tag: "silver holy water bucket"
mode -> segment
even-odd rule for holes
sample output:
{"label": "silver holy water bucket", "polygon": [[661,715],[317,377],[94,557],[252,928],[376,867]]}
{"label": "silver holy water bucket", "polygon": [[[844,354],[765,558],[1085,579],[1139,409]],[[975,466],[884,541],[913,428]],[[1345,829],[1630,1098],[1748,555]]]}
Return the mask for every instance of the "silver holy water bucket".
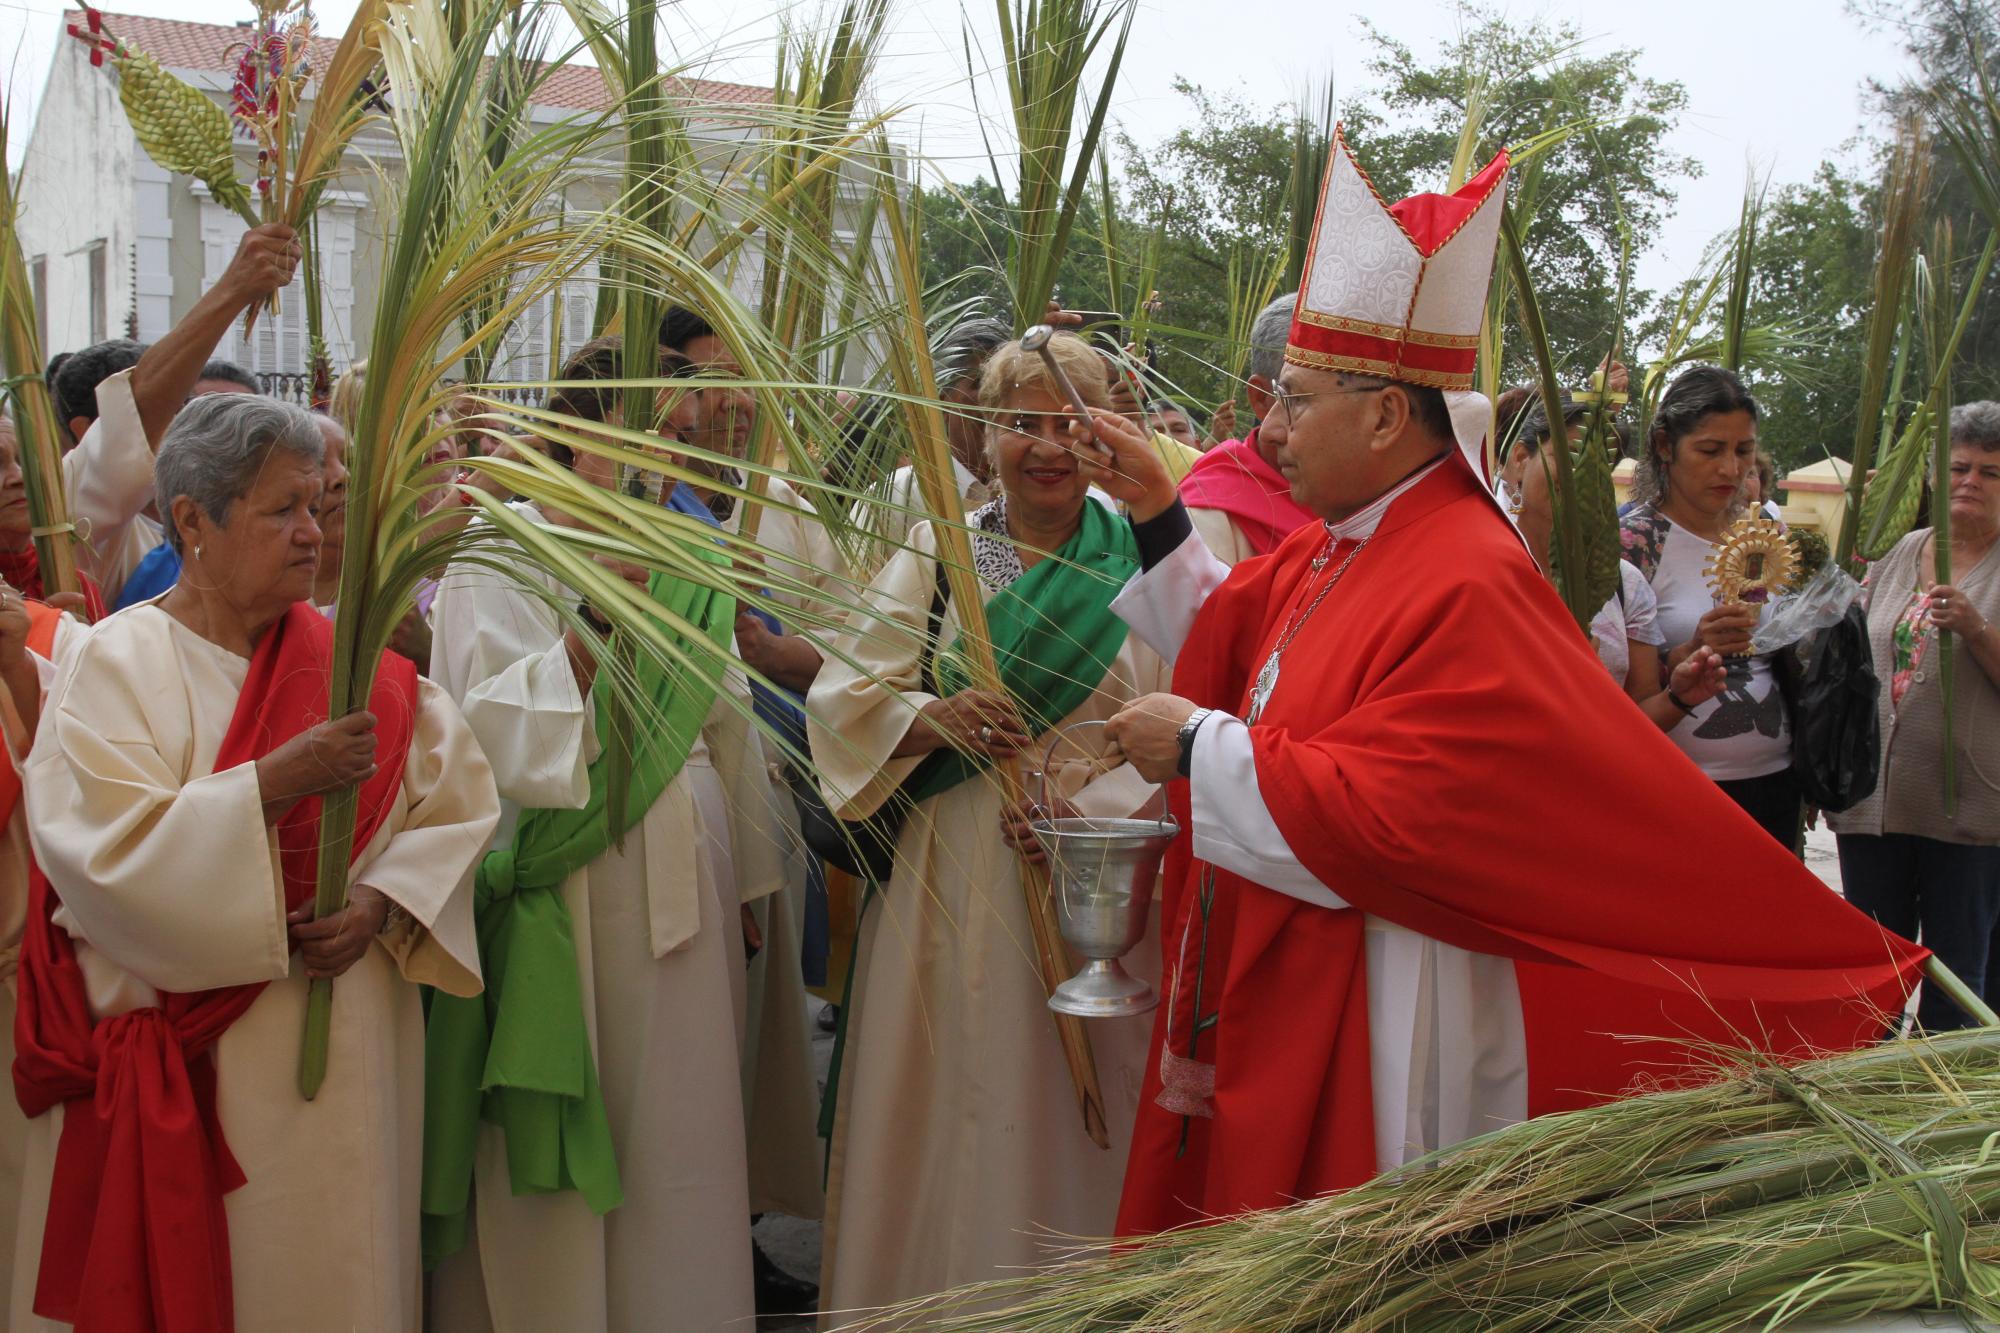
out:
{"label": "silver holy water bucket", "polygon": [[1052,892],[1056,899],[1062,936],[1073,950],[1088,960],[1076,975],[1061,984],[1047,1001],[1051,1010],[1083,1017],[1117,1017],[1147,1013],[1158,1005],[1160,997],[1152,987],[1127,973],[1118,960],[1143,940],[1160,861],[1179,829],[1173,818],[1047,818],[1047,772],[1057,744],[1066,733],[1105,723],[1083,722],[1056,733],[1044,758],[1038,815],[1029,825],[1048,857]]}

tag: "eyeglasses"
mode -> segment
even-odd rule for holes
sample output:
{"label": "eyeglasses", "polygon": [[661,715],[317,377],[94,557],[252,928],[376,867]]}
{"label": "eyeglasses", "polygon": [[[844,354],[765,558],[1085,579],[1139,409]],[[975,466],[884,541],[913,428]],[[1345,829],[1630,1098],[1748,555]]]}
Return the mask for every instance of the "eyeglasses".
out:
{"label": "eyeglasses", "polygon": [[1069,426],[1076,418],[1072,412],[1039,412],[1019,411],[1002,415],[997,422],[1005,431],[1031,439],[1045,440],[1064,447],[1069,446]]}
{"label": "eyeglasses", "polygon": [[1323,396],[1380,392],[1394,386],[1386,383],[1366,386],[1353,386],[1303,393],[1294,392],[1274,383],[1271,392],[1276,405],[1284,414],[1288,432],[1295,424],[1295,403]]}

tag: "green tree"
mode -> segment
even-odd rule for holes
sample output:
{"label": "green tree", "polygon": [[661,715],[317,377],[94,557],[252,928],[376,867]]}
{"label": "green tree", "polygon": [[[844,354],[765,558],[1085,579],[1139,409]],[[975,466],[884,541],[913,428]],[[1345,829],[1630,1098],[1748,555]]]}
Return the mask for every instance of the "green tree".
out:
{"label": "green tree", "polygon": [[[1466,93],[1473,76],[1488,82],[1481,160],[1503,145],[1518,144],[1556,125],[1582,121],[1590,126],[1548,153],[1526,247],[1553,350],[1573,379],[1587,373],[1607,349],[1620,323],[1617,296],[1621,250],[1627,236],[1635,257],[1653,244],[1678,195],[1677,181],[1699,175],[1699,164],[1665,147],[1688,98],[1681,83],[1644,77],[1645,53],[1631,48],[1586,54],[1582,29],[1572,22],[1510,21],[1497,11],[1471,5],[1463,13],[1463,33],[1426,59],[1369,24],[1371,61],[1392,126],[1356,145],[1379,189],[1391,199],[1421,189],[1440,189],[1467,116]],[[1638,290],[1629,294],[1624,326],[1635,334],[1653,296]],[[1510,360],[1526,351],[1509,330]]]}
{"label": "green tree", "polygon": [[1799,365],[1782,377],[1753,378],[1753,389],[1765,410],[1759,436],[1782,470],[1814,463],[1829,455],[1846,458],[1854,437],[1863,336],[1878,224],[1875,184],[1847,177],[1835,163],[1825,162],[1809,182],[1778,187],[1766,204],[1754,257],[1754,276],[1748,322],[1754,326],[1803,319],[1819,329],[1821,342],[1801,350]]}
{"label": "green tree", "polygon": [[[1641,76],[1642,53],[1627,49],[1587,55],[1575,24],[1510,21],[1494,11],[1471,8],[1462,35],[1425,55],[1369,27],[1375,91],[1341,108],[1347,136],[1386,198],[1441,187],[1463,126],[1469,77],[1483,73],[1490,87],[1483,137],[1485,152],[1525,140],[1553,124],[1588,120],[1594,133],[1576,136],[1550,154],[1528,241],[1545,319],[1558,357],[1579,382],[1604,352],[1618,327],[1617,292],[1622,220],[1635,256],[1654,241],[1677,196],[1677,181],[1697,174],[1698,165],[1664,146],[1687,102],[1682,85]],[[1121,133],[1121,244],[1131,251],[1143,229],[1160,229],[1162,323],[1208,335],[1208,339],[1166,336],[1162,369],[1201,402],[1225,395],[1228,385],[1209,365],[1227,318],[1226,274],[1233,251],[1285,243],[1294,110],[1261,111],[1184,82],[1178,86],[1193,111],[1191,122],[1151,145]],[[1628,297],[1625,347],[1634,345],[1653,300],[1648,292]],[[1525,345],[1509,330],[1509,354],[1521,357]]]}
{"label": "green tree", "polygon": [[[947,301],[975,300],[983,311],[1009,319],[1013,315],[1005,271],[1014,210],[1003,192],[983,175],[968,185],[925,187],[922,208],[925,283]],[[1058,275],[1060,298],[1074,309],[1099,308],[1107,301],[1103,248],[1099,236],[1099,212],[1094,202],[1087,197],[1081,206],[1072,238]]]}
{"label": "green tree", "polygon": [[[1890,85],[1870,83],[1876,101],[1878,140],[1885,154],[1890,131],[1903,115],[1925,112],[1928,86],[1974,88],[1982,61],[1986,78],[2000,90],[2000,8],[1985,0],[1850,0],[1849,9],[1864,24],[1901,43],[1914,66],[1914,81]],[[1962,341],[1954,396],[1961,402],[2000,396],[2000,285],[1989,284]],[[1932,176],[1938,209],[1955,225],[1961,257],[1975,254],[1990,227],[1958,162],[1940,145]]]}

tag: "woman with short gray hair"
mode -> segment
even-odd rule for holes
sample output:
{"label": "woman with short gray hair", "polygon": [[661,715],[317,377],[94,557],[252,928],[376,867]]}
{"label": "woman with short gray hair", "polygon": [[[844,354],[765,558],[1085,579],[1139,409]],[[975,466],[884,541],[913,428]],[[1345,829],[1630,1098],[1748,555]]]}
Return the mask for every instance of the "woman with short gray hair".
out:
{"label": "woman with short gray hair", "polygon": [[[169,592],[99,623],[63,659],[22,778],[28,826],[45,878],[33,882],[17,980],[16,1091],[31,1121],[24,1179],[47,1199],[23,1199],[16,1271],[40,1275],[15,1287],[8,1326],[198,1327],[419,1329],[419,1200],[424,1044],[419,984],[466,996],[481,987],[467,875],[499,818],[491,771],[453,703],[402,659],[386,655],[368,709],[327,722],[332,626],[309,603],[321,545],[322,442],[306,412],[251,395],[211,395],[189,404],[168,431],[157,456],[160,508],[186,570]],[[347,907],[314,920],[321,794],[353,786],[359,803]],[[310,978],[337,978],[327,1077],[314,1101],[301,1099],[295,1077]],[[173,1189],[138,1188],[170,1164]]]}
{"label": "woman with short gray hair", "polygon": [[[1868,623],[1876,674],[1883,684],[1878,701],[1881,739],[1881,772],[1873,795],[1829,820],[1838,833],[1843,887],[1848,900],[1906,938],[1918,938],[1990,1002],[2000,998],[2000,961],[1989,941],[2000,924],[2000,555],[2000,402],[1961,404],[1950,417],[1949,495],[1931,501],[1949,505],[1951,582],[1936,582],[1936,529],[1911,532],[1871,568],[1868,578]],[[1956,783],[1956,809],[1945,809],[1946,703],[1939,667],[1940,631],[1950,631],[1957,696],[1949,730]],[[1926,984],[1917,1019],[1928,1030],[1952,1028],[1969,1022],[1954,1004]]]}

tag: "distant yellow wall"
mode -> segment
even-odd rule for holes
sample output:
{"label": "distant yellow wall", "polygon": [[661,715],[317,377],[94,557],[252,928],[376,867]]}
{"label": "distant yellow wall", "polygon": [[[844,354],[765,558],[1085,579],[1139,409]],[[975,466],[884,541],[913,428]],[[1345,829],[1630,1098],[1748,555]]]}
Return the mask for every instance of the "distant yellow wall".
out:
{"label": "distant yellow wall", "polygon": [[1829,458],[1818,463],[1796,469],[1778,484],[1783,518],[1789,526],[1820,531],[1832,546],[1838,544],[1845,513],[1845,486],[1848,470],[1847,461]]}

